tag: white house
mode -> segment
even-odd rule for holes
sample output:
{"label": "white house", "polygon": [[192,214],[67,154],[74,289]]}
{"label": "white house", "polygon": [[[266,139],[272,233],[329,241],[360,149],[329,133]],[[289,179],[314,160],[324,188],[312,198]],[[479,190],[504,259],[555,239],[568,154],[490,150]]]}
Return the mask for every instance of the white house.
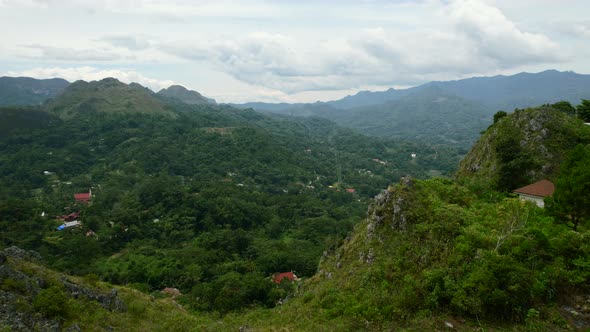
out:
{"label": "white house", "polygon": [[552,195],[555,189],[555,185],[551,181],[547,180],[542,180],[526,186],[512,191],[517,194],[523,200],[528,200],[536,203],[538,207],[544,208],[544,198]]}

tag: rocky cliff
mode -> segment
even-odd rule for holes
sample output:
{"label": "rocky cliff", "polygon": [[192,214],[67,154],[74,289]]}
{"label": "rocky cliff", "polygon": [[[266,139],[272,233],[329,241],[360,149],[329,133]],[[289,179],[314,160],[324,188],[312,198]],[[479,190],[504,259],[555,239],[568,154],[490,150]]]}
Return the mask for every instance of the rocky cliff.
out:
{"label": "rocky cliff", "polygon": [[457,178],[464,181],[478,182],[482,185],[502,190],[511,190],[542,179],[554,179],[559,171],[559,166],[564,159],[567,152],[580,143],[585,144],[590,143],[590,126],[585,126],[582,121],[551,106],[543,106],[524,110],[518,110],[500,119],[486,130],[462,161],[457,172]]}

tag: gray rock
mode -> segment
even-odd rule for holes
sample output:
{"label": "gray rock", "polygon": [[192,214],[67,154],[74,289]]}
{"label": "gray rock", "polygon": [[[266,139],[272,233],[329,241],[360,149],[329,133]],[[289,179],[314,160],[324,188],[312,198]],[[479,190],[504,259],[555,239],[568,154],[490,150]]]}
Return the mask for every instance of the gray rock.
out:
{"label": "gray rock", "polygon": [[22,308],[23,297],[15,294],[3,291],[0,291],[0,326],[8,328],[11,331],[60,331],[60,325],[58,321],[48,319],[39,315],[32,314]]}
{"label": "gray rock", "polygon": [[116,289],[112,289],[108,294],[103,294],[97,293],[90,289],[86,287],[71,282],[64,277],[60,280],[64,286],[66,290],[71,296],[75,298],[84,297],[90,300],[100,303],[102,307],[108,310],[113,311],[126,312],[127,308],[124,302],[118,297],[118,293]]}
{"label": "gray rock", "polygon": [[375,256],[372,248],[369,248],[368,252],[365,258],[365,263],[370,264],[372,264],[374,260]]}
{"label": "gray rock", "polygon": [[73,324],[75,325],[71,325],[67,330],[66,328],[65,332],[80,332],[82,331],[80,327],[79,328],[78,324]]}
{"label": "gray rock", "polygon": [[3,250],[2,253],[8,257],[9,257],[20,260],[24,260],[34,262],[41,262],[41,258],[40,254],[34,251],[29,251],[21,249],[15,246],[13,246]]}

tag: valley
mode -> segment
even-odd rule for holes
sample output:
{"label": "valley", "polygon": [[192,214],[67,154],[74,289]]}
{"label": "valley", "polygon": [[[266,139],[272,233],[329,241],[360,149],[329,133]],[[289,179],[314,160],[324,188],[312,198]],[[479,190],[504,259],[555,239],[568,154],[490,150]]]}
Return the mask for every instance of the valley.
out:
{"label": "valley", "polygon": [[[579,227],[568,222],[573,199],[565,194],[573,176],[583,187],[588,185],[590,128],[582,117],[586,106],[554,101],[538,107],[498,113],[434,84],[379,105],[358,105],[349,109],[313,104],[262,113],[218,103],[194,91],[176,87],[156,93],[144,87],[110,78],[98,81],[73,83],[40,105],[32,98],[29,105],[0,107],[0,118],[5,128],[0,136],[0,278],[0,295],[6,304],[0,326],[9,329],[154,330],[260,331],[349,330],[544,330],[565,331],[590,326],[585,302],[588,297],[587,210],[580,209]],[[545,210],[519,200],[511,191],[543,178],[555,182],[557,194]],[[588,199],[582,186],[579,198]]]}

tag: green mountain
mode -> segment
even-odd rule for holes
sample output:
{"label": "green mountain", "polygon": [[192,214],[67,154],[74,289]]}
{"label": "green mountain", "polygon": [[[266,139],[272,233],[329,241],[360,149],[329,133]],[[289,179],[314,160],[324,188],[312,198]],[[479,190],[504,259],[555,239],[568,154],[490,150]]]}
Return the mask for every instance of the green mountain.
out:
{"label": "green mountain", "polygon": [[57,78],[51,79],[42,79],[42,80],[25,77],[0,77],[0,106],[29,105],[40,105],[49,99],[54,97],[63,91],[70,83],[65,80]]}
{"label": "green mountain", "polygon": [[[420,144],[367,137],[340,127],[325,119],[272,116],[225,106],[161,102],[166,112],[129,112],[119,107],[121,96],[131,95],[145,100],[156,98],[146,90],[108,81],[75,84],[46,108],[51,121],[39,128],[15,131],[0,140],[0,247],[16,246],[39,252],[51,267],[61,272],[82,276],[93,273],[102,280],[117,284],[124,284],[149,293],[168,287],[178,288],[184,295],[182,304],[191,310],[206,313],[239,311],[251,306],[270,307],[288,291],[275,288],[269,278],[273,273],[295,270],[301,277],[313,275],[323,251],[338,244],[363,216],[368,199],[393,180],[407,174],[422,178],[437,174],[451,174],[452,166],[432,148]],[[65,216],[77,211],[82,226],[58,230]],[[73,194],[87,192],[92,189],[91,204],[76,202]],[[422,151],[420,157],[412,158],[413,151]]]}
{"label": "green mountain", "polygon": [[579,104],[581,99],[587,99],[590,95],[590,75],[579,74],[569,71],[546,70],[538,73],[521,73],[509,76],[500,75],[492,77],[477,77],[454,81],[440,82],[431,82],[422,87],[437,86],[461,97],[484,105],[494,110],[512,111],[516,108],[521,108],[557,102],[564,100],[574,104]]}
{"label": "green mountain", "polygon": [[[589,129],[560,104],[524,110],[502,117],[500,112],[462,165],[458,182],[429,176],[450,171],[449,161],[431,145],[368,137],[321,118],[268,115],[221,105],[192,105],[169,99],[158,100],[145,88],[108,80],[81,84],[55,100],[60,106],[35,109],[0,109],[0,116],[6,112],[45,112],[49,118],[36,128],[16,118],[22,127],[0,138],[0,248],[5,248],[0,254],[0,327],[9,330],[21,329],[267,331],[353,331],[413,330],[564,331],[589,328],[590,258],[588,220],[582,218],[576,230],[568,225],[568,212],[557,214],[509,195],[494,189],[521,179],[520,175],[568,179],[567,167],[559,167],[573,145],[590,143]],[[165,112],[127,111],[119,105],[123,95],[141,97],[141,105],[157,102]],[[273,273],[293,271],[304,281],[274,283]],[[461,106],[461,99],[438,99],[441,92],[434,89],[422,99]],[[585,168],[569,156],[565,165],[581,179]],[[177,288],[181,295],[160,300],[164,288]],[[73,194],[91,192],[90,203],[76,202]],[[37,262],[38,255],[12,247],[38,251],[50,270]],[[62,219],[77,218],[82,224],[67,227]],[[575,189],[584,194],[585,183]]]}
{"label": "green mountain", "polygon": [[163,103],[153,97],[152,93],[147,89],[138,84],[133,84],[127,85],[113,78],[106,78],[102,80],[89,82],[81,81],[74,82],[70,85],[60,94],[54,99],[48,102],[43,108],[48,111],[61,117],[71,117],[81,112],[98,112],[111,113],[115,112],[157,114],[165,114],[172,115],[171,111],[165,108]]}
{"label": "green mountain", "polygon": [[383,104],[345,109],[338,109],[333,107],[328,103],[300,104],[278,110],[262,109],[266,112],[274,114],[283,114],[291,116],[315,116],[329,119],[341,126],[354,129],[366,135],[371,136],[415,141],[438,147],[451,155],[455,156],[457,162],[477,138],[481,130],[485,129],[491,120],[493,112],[486,107],[457,96],[438,87],[432,86],[408,94],[395,100]]}
{"label": "green mountain", "polygon": [[[470,101],[494,111],[502,109],[509,111],[513,109],[558,102],[564,100],[577,105],[583,98],[587,99],[590,95],[590,75],[580,74],[569,71],[562,72],[554,70],[547,70],[539,73],[521,73],[509,76],[501,75],[490,77],[476,77],[451,81],[441,81],[431,82],[406,89],[390,89],[383,91],[361,91],[356,94],[338,100],[322,103],[337,109],[347,109],[361,107],[375,106],[398,100],[409,95],[436,87],[448,93]],[[262,111],[283,111],[289,108],[289,104],[249,103],[235,106],[246,108],[250,107]],[[291,107],[304,107],[312,104],[292,104]]]}
{"label": "green mountain", "polygon": [[[488,129],[464,161],[459,173],[471,172],[467,179],[461,178],[468,186],[444,179],[417,180],[406,178],[377,195],[368,210],[366,219],[358,224],[340,247],[324,252],[315,275],[299,285],[292,295],[279,308],[254,310],[241,315],[233,314],[224,319],[224,329],[237,329],[243,326],[256,330],[271,330],[279,326],[285,330],[376,331],[400,330],[417,331],[452,330],[465,331],[562,331],[585,330],[590,327],[590,311],[586,304],[590,291],[587,265],[590,261],[590,246],[585,244],[590,231],[587,217],[581,229],[568,226],[568,212],[560,216],[514,197],[496,192],[488,180],[492,172],[497,183],[505,183],[519,177],[502,171],[504,165],[515,163],[501,159],[504,154],[544,162],[540,167],[522,171],[540,178],[549,177],[559,185],[572,182],[571,175],[560,172],[564,159],[578,174],[584,165],[572,166],[579,156],[568,152],[581,153],[584,149],[572,149],[578,144],[590,144],[590,128],[555,105],[516,111],[510,115],[496,118],[496,123]],[[575,183],[576,188],[588,188],[589,183]]]}
{"label": "green mountain", "polygon": [[491,117],[488,109],[438,88],[433,87],[410,94],[395,101],[381,105],[343,110],[318,111],[318,115],[328,118],[342,126],[356,129],[367,135],[425,142],[434,145],[444,145],[468,148],[489,122]]}
{"label": "green mountain", "polygon": [[48,126],[54,118],[48,113],[43,111],[37,107],[0,107],[0,138],[4,138],[7,137],[16,131],[28,131]]}
{"label": "green mountain", "polygon": [[454,81],[432,82],[407,89],[391,89],[379,92],[363,91],[336,101],[301,104],[280,104],[248,103],[237,107],[249,107],[259,111],[296,116],[317,116],[327,118],[345,127],[356,129],[367,135],[425,142],[459,149],[461,153],[465,153],[477,139],[478,133],[490,123],[494,113],[502,109],[509,112],[517,108],[554,103],[562,100],[577,104],[583,99],[590,98],[590,76],[567,72],[549,70],[535,74],[523,73],[510,76],[478,77]]}
{"label": "green mountain", "polygon": [[477,182],[489,187],[505,190],[511,190],[542,179],[555,179],[559,171],[559,167],[568,152],[578,144],[585,144],[590,143],[590,126],[584,125],[581,120],[560,110],[556,106],[547,105],[541,107],[518,110],[500,119],[494,124],[488,128],[461,163],[457,172],[457,176],[460,180]]}
{"label": "green mountain", "polygon": [[182,86],[178,85],[173,85],[168,88],[160,90],[157,94],[157,96],[176,99],[184,103],[192,105],[193,104],[216,104],[215,100],[205,97],[196,91],[192,90],[189,90]]}
{"label": "green mountain", "polygon": [[589,229],[577,232],[547,216],[543,210],[530,203],[525,204],[516,198],[498,197],[492,202],[451,181],[438,179],[418,181],[407,178],[376,197],[364,221],[358,224],[341,247],[323,255],[315,276],[305,281],[285,304],[272,310],[257,310],[241,315],[231,315],[224,320],[229,331],[246,325],[253,330],[271,330],[278,327],[292,331],[320,330],[339,331],[378,331],[401,330],[413,331],[474,330],[499,331],[563,331],[582,330],[590,328],[589,313],[585,303],[589,293],[587,265],[590,255],[590,247],[585,244]]}

